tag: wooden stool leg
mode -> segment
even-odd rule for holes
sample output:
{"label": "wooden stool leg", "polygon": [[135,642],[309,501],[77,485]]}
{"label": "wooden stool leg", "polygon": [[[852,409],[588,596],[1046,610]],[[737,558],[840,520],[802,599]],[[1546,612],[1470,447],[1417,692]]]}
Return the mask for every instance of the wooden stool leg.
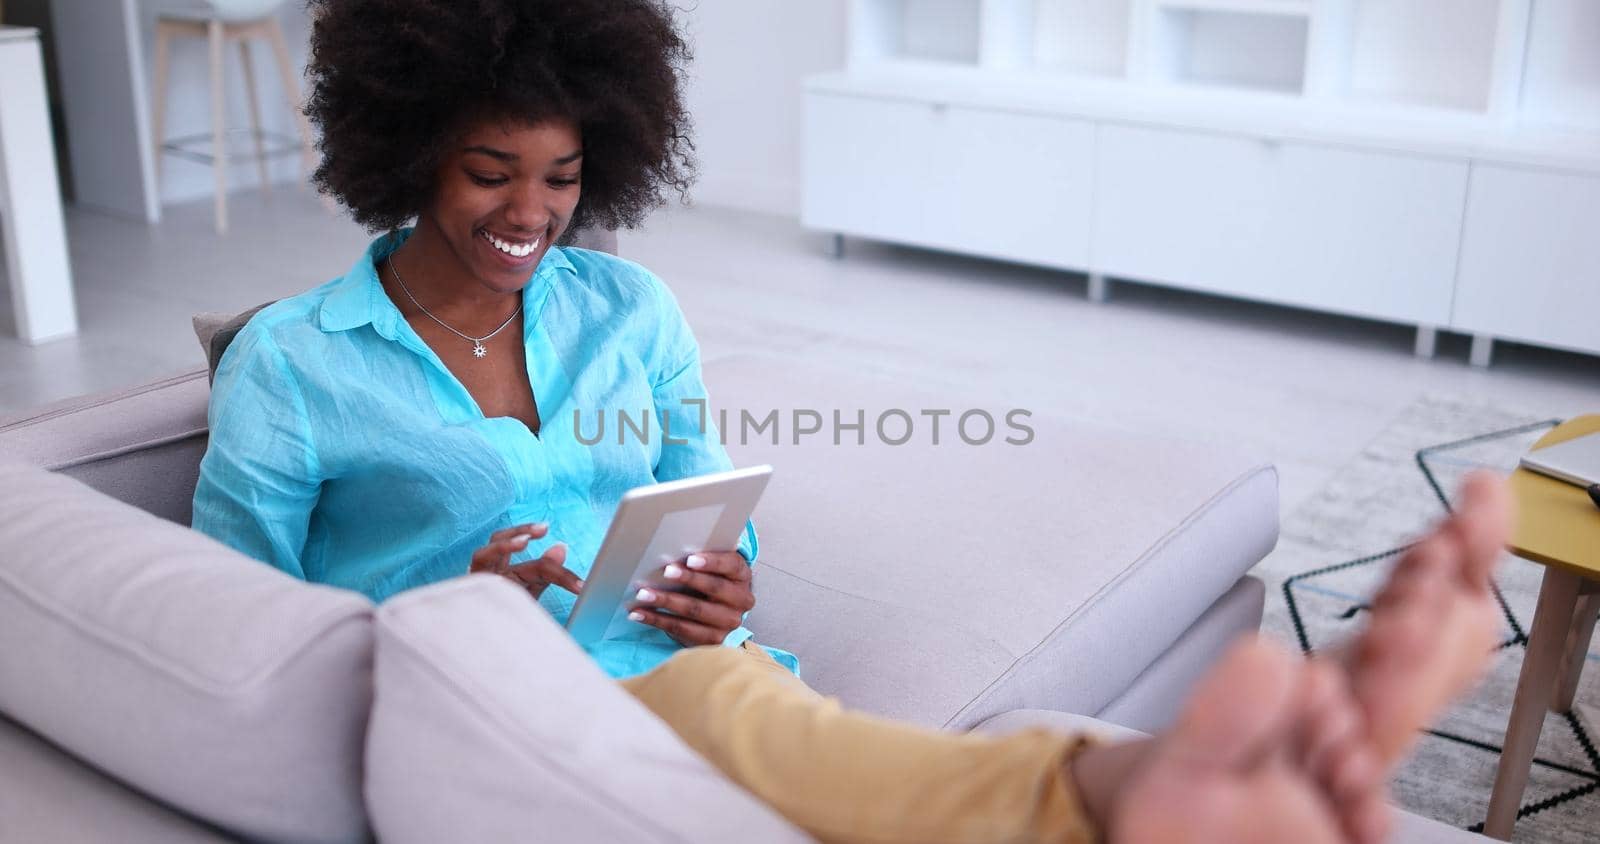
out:
{"label": "wooden stool leg", "polygon": [[211,97],[213,148],[213,167],[216,180],[215,211],[216,229],[219,234],[225,234],[228,228],[227,209],[227,174],[228,162],[225,143],[224,58],[225,37],[223,21],[214,19],[208,23],[208,36],[211,72]]}
{"label": "wooden stool leg", "polygon": [[276,18],[270,18],[266,23],[267,34],[275,54],[285,95],[288,99],[302,144],[302,182],[315,168],[315,151],[310,123],[303,110],[298,74],[293,64],[281,26]]}
{"label": "wooden stool leg", "polygon": [[1577,614],[1572,623],[1565,656],[1559,672],[1560,682],[1551,707],[1554,712],[1565,713],[1571,710],[1586,661],[1589,647],[1600,611],[1600,593],[1590,593],[1578,602]]}
{"label": "wooden stool leg", "polygon": [[238,44],[242,67],[256,155],[263,194],[270,193],[271,187],[258,94],[256,88],[256,80],[250,52],[248,39],[241,39]]}
{"label": "wooden stool leg", "polygon": [[159,192],[164,166],[164,148],[167,140],[165,135],[170,64],[170,54],[172,34],[169,27],[163,22],[158,22],[155,52],[155,85],[152,120],[154,141],[152,148],[155,159],[154,163],[157,189]]}
{"label": "wooden stool leg", "polygon": [[1535,617],[1519,678],[1483,834],[1502,840],[1509,840],[1528,777],[1547,707],[1553,693],[1578,598],[1581,579],[1576,575],[1552,566],[1546,568],[1538,600]]}

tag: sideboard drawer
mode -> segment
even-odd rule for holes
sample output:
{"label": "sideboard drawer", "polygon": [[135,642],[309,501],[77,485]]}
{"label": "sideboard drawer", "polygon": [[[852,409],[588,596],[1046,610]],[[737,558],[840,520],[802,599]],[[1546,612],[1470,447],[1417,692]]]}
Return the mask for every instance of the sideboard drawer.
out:
{"label": "sideboard drawer", "polygon": [[815,94],[806,95],[803,149],[804,190],[801,219],[806,226],[890,240],[923,243],[937,240],[938,220],[929,173],[937,164],[932,141],[940,125],[939,115],[927,104]]}
{"label": "sideboard drawer", "polygon": [[1459,330],[1600,354],[1600,218],[1600,178],[1574,173],[1480,164],[1473,166],[1453,324]]}
{"label": "sideboard drawer", "polygon": [[1269,227],[1269,291],[1262,295],[1299,305],[1360,316],[1433,326],[1445,326],[1450,318],[1458,252],[1465,209],[1469,164],[1465,161],[1286,142],[1278,155]]}
{"label": "sideboard drawer", "polygon": [[1101,173],[1093,248],[1095,269],[1108,275],[1161,282],[1211,292],[1389,320],[1442,326],[1448,322],[1468,171],[1466,162],[1181,130],[1107,125],[1101,127]]}
{"label": "sideboard drawer", "polygon": [[1063,268],[1086,269],[1094,173],[1094,126],[1083,121],[1002,111],[811,92],[806,99],[803,223],[810,227],[948,251]]}
{"label": "sideboard drawer", "polygon": [[1162,283],[1220,293],[1254,297],[1270,290],[1269,228],[1277,148],[1256,140],[1212,134],[1116,125],[1100,126],[1100,177],[1091,249],[1096,270],[1111,276]]}

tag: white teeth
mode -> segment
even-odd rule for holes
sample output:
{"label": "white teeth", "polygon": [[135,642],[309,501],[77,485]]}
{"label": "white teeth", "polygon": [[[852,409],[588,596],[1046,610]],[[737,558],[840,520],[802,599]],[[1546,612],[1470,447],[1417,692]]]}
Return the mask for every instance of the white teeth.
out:
{"label": "white teeth", "polygon": [[520,258],[532,254],[539,246],[542,241],[542,237],[530,243],[518,245],[504,241],[485,231],[484,236],[491,244],[504,253]]}

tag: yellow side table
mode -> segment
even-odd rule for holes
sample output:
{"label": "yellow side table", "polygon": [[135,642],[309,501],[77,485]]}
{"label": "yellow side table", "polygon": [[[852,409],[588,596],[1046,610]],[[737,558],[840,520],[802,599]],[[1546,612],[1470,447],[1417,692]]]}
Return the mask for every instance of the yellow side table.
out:
{"label": "yellow side table", "polygon": [[[1520,468],[1509,479],[1520,517],[1509,549],[1518,556],[1546,567],[1509,720],[1484,831],[1490,837],[1509,841],[1547,709],[1558,712],[1570,711],[1600,607],[1600,511],[1582,488]],[[1600,415],[1587,415],[1570,420],[1547,433],[1534,445],[1534,450],[1600,431]]]}

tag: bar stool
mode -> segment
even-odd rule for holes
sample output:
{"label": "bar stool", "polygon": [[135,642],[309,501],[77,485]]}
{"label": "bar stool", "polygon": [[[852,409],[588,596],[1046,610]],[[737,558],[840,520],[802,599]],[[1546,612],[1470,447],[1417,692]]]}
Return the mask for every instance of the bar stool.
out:
{"label": "bar stool", "polygon": [[[251,122],[250,131],[264,192],[271,192],[267,159],[299,152],[304,175],[315,165],[310,125],[300,108],[299,80],[275,12],[285,0],[209,0],[209,8],[161,12],[157,22],[154,128],[158,185],[164,153],[211,165],[215,175],[215,221],[218,234],[226,233],[228,227],[227,200],[227,166],[230,161],[226,144],[224,85],[224,54],[227,43],[238,42]],[[165,136],[170,53],[174,38],[204,37],[209,43],[211,133],[168,140]],[[249,41],[258,39],[269,42],[295,119],[298,138],[263,132]],[[210,153],[195,151],[193,145],[209,140]],[[270,150],[267,141],[276,144]]]}

